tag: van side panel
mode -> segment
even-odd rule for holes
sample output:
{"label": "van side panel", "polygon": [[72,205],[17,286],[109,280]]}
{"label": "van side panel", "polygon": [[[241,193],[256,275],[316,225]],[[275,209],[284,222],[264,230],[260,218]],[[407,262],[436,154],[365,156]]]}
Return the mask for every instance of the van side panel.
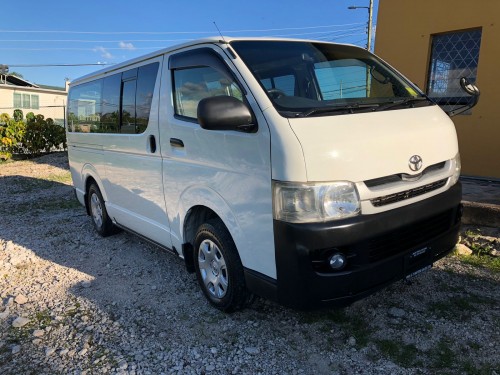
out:
{"label": "van side panel", "polygon": [[70,103],[68,127],[68,143],[70,166],[77,196],[80,202],[84,203],[88,178],[95,180],[103,196],[109,216],[115,223],[150,239],[166,247],[171,247],[170,232],[163,191],[161,152],[159,148],[158,110],[161,76],[162,55],[126,67],[90,77],[71,89],[70,94],[74,93],[74,97]]}
{"label": "van side panel", "polygon": [[110,192],[106,205],[111,218],[119,224],[164,246],[171,248],[170,231],[163,194],[162,169],[162,160],[159,146],[158,115],[162,57],[150,60],[140,65],[149,64],[155,61],[160,63],[156,80],[149,117],[149,122],[145,131],[140,134],[121,134],[103,135],[103,147],[106,173],[106,177],[103,182],[106,191]]}

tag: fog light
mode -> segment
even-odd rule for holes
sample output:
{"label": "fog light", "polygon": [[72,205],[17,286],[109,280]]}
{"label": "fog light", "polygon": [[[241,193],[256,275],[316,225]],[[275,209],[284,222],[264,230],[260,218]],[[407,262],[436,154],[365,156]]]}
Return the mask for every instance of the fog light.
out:
{"label": "fog light", "polygon": [[340,270],[344,268],[346,263],[346,259],[344,255],[340,253],[335,253],[330,257],[329,262],[330,267],[334,270]]}

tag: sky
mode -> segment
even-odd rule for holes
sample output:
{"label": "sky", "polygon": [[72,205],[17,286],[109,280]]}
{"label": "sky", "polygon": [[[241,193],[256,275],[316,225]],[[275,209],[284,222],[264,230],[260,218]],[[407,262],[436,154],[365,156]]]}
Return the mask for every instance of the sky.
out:
{"label": "sky", "polygon": [[[254,0],[241,1],[215,0],[210,1],[194,0],[146,0],[138,1],[122,0],[50,1],[29,0],[19,3],[10,0],[2,3],[2,20],[0,24],[0,64],[9,65],[9,71],[22,74],[25,80],[40,84],[63,87],[66,79],[72,80],[102,68],[104,66],[81,64],[116,64],[160,49],[200,38],[218,35],[214,21],[224,36],[269,36],[313,39],[366,46],[368,13],[367,8],[349,10],[348,6],[369,6],[369,0]],[[376,25],[378,0],[374,0],[373,25]],[[66,65],[76,66],[28,66],[33,65]]]}

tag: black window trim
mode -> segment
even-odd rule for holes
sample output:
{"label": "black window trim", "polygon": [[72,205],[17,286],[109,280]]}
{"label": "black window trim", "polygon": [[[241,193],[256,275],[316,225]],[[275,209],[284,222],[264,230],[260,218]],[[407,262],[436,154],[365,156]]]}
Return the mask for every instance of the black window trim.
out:
{"label": "black window trim", "polygon": [[253,111],[246,98],[247,91],[233,72],[224,60],[222,56],[213,49],[209,47],[202,47],[176,53],[170,56],[168,62],[168,67],[171,73],[171,88],[173,96],[174,112],[174,118],[184,121],[199,125],[198,119],[178,114],[177,111],[177,104],[175,88],[175,81],[174,72],[178,70],[207,67],[213,68],[221,73],[230,77],[238,86],[242,93],[244,103]]}

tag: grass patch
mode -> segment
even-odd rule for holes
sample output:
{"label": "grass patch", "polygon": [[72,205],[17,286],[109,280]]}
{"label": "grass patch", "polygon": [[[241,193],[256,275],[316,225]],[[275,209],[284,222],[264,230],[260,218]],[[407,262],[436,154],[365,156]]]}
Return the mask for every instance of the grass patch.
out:
{"label": "grass patch", "polygon": [[52,188],[58,185],[58,182],[42,179],[30,178],[18,177],[14,182],[16,189],[16,194],[23,194],[30,193],[34,191],[44,190]]}
{"label": "grass patch", "polygon": [[39,311],[35,313],[31,319],[33,321],[31,322],[36,321],[38,325],[39,329],[44,329],[48,326],[49,326],[52,320],[50,314],[49,310],[42,310],[44,311]]}
{"label": "grass patch", "polygon": [[467,374],[468,375],[489,375],[493,374],[500,369],[500,362],[499,362],[495,364],[487,364],[479,365],[475,364],[470,360],[462,362],[461,366],[462,372]]}
{"label": "grass patch", "polygon": [[44,180],[54,182],[66,184],[72,184],[72,179],[71,174],[68,170],[67,172],[49,175],[43,178]]}
{"label": "grass patch", "polygon": [[75,197],[70,199],[59,199],[40,201],[27,202],[23,202],[18,204],[14,204],[10,206],[6,206],[0,207],[0,213],[5,213],[21,215],[28,213],[30,213],[35,210],[46,211],[50,211],[67,210],[71,209],[80,208],[81,206],[79,202]]}
{"label": "grass patch", "polygon": [[383,339],[384,340],[376,340],[374,341],[379,351],[385,356],[390,358],[394,362],[404,367],[422,366],[421,362],[418,358],[419,351],[414,344],[402,344],[398,341],[395,341]]}
{"label": "grass patch", "polygon": [[310,311],[302,314],[299,319],[300,323],[305,324],[313,324],[320,323],[324,326],[330,327],[330,323],[335,323],[342,331],[346,339],[351,336],[356,339],[356,345],[358,348],[365,347],[370,340],[372,331],[369,326],[369,325],[360,315],[348,314],[345,309],[334,309],[336,310],[324,311]]}
{"label": "grass patch", "polygon": [[462,262],[471,266],[485,268],[495,273],[500,273],[500,257],[493,257],[489,255],[472,255],[468,256],[456,255],[460,260]]}
{"label": "grass patch", "polygon": [[8,330],[6,342],[9,344],[20,344],[27,341],[30,338],[31,332],[34,326],[34,322],[30,321],[29,323],[22,327],[15,328],[11,326]]}
{"label": "grass patch", "polygon": [[493,299],[470,293],[462,296],[454,296],[445,301],[441,301],[430,304],[428,310],[432,313],[440,317],[443,317],[452,320],[466,320],[471,318],[474,313],[481,311],[486,307],[490,308],[495,306],[496,301]]}
{"label": "grass patch", "polygon": [[429,309],[430,312],[437,316],[442,317],[449,319],[460,320],[470,319],[472,317],[472,313],[476,312],[479,309],[466,297],[453,297],[448,300],[436,302],[430,304]]}
{"label": "grass patch", "polygon": [[477,267],[485,268],[496,273],[500,273],[500,257],[496,257],[491,255],[496,246],[498,249],[498,241],[493,241],[489,238],[482,235],[480,230],[474,231],[469,229],[464,234],[460,242],[472,251],[472,255],[460,255],[455,250],[454,255],[464,263]]}
{"label": "grass patch", "polygon": [[428,355],[429,355],[432,362],[432,367],[438,369],[452,368],[453,364],[458,363],[457,356],[451,348],[451,340],[442,338],[437,344],[436,347],[429,351]]}

